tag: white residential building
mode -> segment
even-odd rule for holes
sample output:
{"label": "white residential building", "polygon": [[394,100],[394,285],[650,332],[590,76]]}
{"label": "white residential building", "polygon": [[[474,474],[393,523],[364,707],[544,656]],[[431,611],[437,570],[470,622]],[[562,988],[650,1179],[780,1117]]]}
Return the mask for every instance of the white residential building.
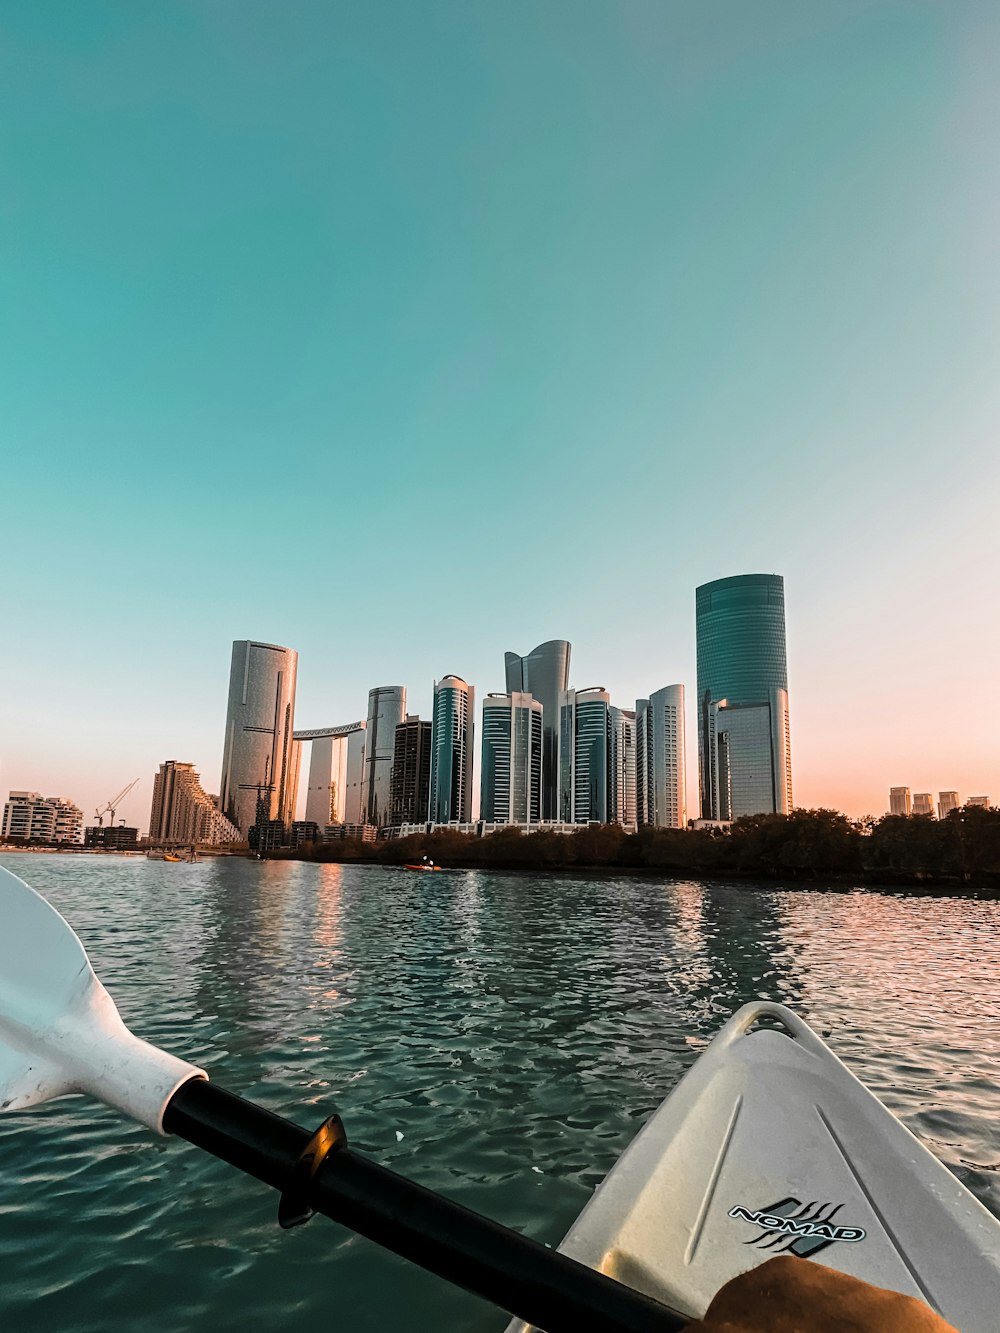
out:
{"label": "white residential building", "polygon": [[5,804],[0,835],[5,841],[14,839],[37,843],[77,843],[81,841],[83,818],[81,810],[71,801],[62,797],[43,797],[37,792],[11,791]]}
{"label": "white residential building", "polygon": [[685,828],[687,820],[685,763],[685,694],[683,685],[677,684],[663,688],[636,702],[636,753],[637,819],[640,826],[668,828]]}

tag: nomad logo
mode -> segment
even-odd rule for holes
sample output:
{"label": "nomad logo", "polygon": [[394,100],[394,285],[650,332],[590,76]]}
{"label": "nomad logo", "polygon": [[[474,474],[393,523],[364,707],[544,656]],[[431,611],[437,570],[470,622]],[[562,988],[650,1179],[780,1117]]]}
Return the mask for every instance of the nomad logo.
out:
{"label": "nomad logo", "polygon": [[815,1254],[836,1241],[857,1242],[865,1239],[866,1233],[862,1228],[834,1225],[833,1219],[842,1206],[812,1202],[804,1205],[796,1198],[786,1198],[761,1211],[735,1205],[729,1212],[729,1216],[749,1222],[762,1228],[763,1234],[744,1243],[767,1249],[774,1249],[776,1253],[790,1252],[803,1257]]}

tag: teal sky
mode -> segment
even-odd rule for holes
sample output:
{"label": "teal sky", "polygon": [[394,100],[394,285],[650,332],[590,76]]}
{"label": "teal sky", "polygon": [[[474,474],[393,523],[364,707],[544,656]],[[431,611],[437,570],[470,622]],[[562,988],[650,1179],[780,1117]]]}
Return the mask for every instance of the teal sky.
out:
{"label": "teal sky", "polygon": [[574,684],[606,684],[619,704],[679,679],[694,693],[694,585],[718,576],[762,570],[786,576],[795,801],[882,811],[890,783],[1000,797],[997,709],[998,428],[1000,11],[995,3],[548,1],[525,3],[61,3],[12,0],[0,13],[0,479],[4,587],[0,673],[0,786],[68,794],[87,809],[141,774],[129,817],[145,824],[155,766],[166,757],[195,761],[212,791],[218,779],[231,639],[256,637],[300,650],[299,726],[363,716],[369,685],[401,681],[427,716],[433,679],[453,670],[485,692],[503,687],[502,652],[561,636],[574,642]]}

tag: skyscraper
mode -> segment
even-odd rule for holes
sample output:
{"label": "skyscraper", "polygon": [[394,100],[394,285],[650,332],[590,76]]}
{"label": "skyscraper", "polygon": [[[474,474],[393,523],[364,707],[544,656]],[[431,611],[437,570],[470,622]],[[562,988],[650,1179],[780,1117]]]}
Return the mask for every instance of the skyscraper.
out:
{"label": "skyscraper", "polygon": [[684,828],[687,820],[686,801],[684,687],[678,684],[665,687],[636,702],[637,823],[642,826],[673,828]]}
{"label": "skyscraper", "polygon": [[909,816],[912,812],[911,790],[907,787],[891,787],[890,792],[890,814],[896,816]]}
{"label": "skyscraper", "polygon": [[475,689],[456,675],[447,675],[434,683],[434,692],[428,820],[435,823],[469,822],[471,818],[472,796]]}
{"label": "skyscraper", "polygon": [[267,799],[271,818],[290,824],[294,818],[292,752],[297,653],[284,647],[253,641],[235,641],[233,647],[219,805],[225,817],[245,835],[255,821],[259,786]]}
{"label": "skyscraper", "polygon": [[395,728],[395,742],[391,778],[391,808],[390,821],[393,825],[424,822],[427,818],[430,787],[430,766],[432,731],[432,723],[415,716],[408,716]]}
{"label": "skyscraper", "polygon": [[934,817],[934,805],[932,793],[914,793],[913,798],[913,814]]}
{"label": "skyscraper", "polygon": [[511,652],[505,654],[506,690],[508,694],[525,692],[531,694],[542,706],[543,714],[541,819],[546,820],[560,819],[559,772],[560,741],[559,736],[560,694],[569,688],[571,644],[563,640],[552,640],[539,645],[524,657]]}
{"label": "skyscraper", "polygon": [[149,827],[150,841],[218,845],[229,844],[245,840],[238,829],[221,813],[212,797],[205,792],[193,764],[169,760],[162,763],[154,778]]}
{"label": "skyscraper", "polygon": [[391,776],[395,745],[396,726],[404,720],[406,709],[406,691],[404,686],[383,686],[370,689],[365,746],[365,762],[362,802],[365,822],[379,828],[390,823],[391,794]]}
{"label": "skyscraper", "polygon": [[696,589],[696,622],[700,799],[703,819],[734,819],[744,815],[769,812],[789,813],[793,807],[787,681],[783,577],[776,575],[750,574],[716,580]]}
{"label": "skyscraper", "polygon": [[608,712],[608,821],[632,830],[636,827],[636,712],[611,705]]}
{"label": "skyscraper", "polygon": [[560,695],[559,816],[562,821],[571,823],[608,822],[609,752],[609,694],[600,686],[582,690],[566,689]]}
{"label": "skyscraper", "polygon": [[489,694],[483,702],[480,819],[497,823],[537,824],[540,818],[543,732],[543,707],[529,693],[516,691],[509,694]]}

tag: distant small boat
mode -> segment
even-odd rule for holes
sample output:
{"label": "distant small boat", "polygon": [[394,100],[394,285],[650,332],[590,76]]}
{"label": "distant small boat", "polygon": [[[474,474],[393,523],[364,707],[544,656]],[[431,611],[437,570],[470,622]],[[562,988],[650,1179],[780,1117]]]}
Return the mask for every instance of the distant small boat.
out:
{"label": "distant small boat", "polygon": [[432,863],[433,864],[404,864],[403,869],[410,871],[441,871],[443,868]]}
{"label": "distant small boat", "polygon": [[162,860],[169,862],[180,862],[183,858],[171,853],[164,853]]}

